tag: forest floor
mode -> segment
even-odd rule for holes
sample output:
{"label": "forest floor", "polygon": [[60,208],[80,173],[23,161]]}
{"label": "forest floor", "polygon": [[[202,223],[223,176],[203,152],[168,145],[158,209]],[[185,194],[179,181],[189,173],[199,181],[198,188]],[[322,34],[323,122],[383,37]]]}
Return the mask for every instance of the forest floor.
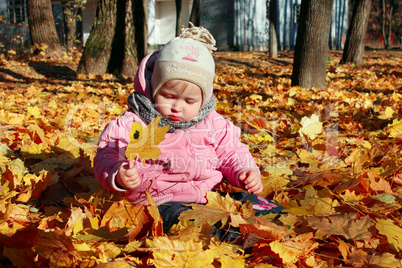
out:
{"label": "forest floor", "polygon": [[[0,264],[4,267],[182,267],[189,264],[193,267],[258,267],[341,267],[402,267],[402,231],[401,209],[402,189],[402,50],[366,50],[364,65],[339,64],[342,51],[329,52],[327,71],[327,89],[308,89],[290,86],[293,58],[293,52],[282,52],[273,60],[265,52],[214,52],[217,66],[215,84],[216,110],[242,129],[241,141],[247,144],[261,170],[264,189],[261,195],[284,207],[284,214],[277,219],[272,216],[256,217],[249,205],[240,206],[237,201],[209,192],[207,206],[192,206],[194,213],[185,214],[169,234],[161,234],[161,224],[155,204],[145,206],[130,204],[119,195],[102,189],[94,178],[92,163],[99,135],[107,123],[127,110],[126,99],[133,89],[133,79],[118,79],[111,75],[76,75],[75,71],[80,55],[68,55],[58,60],[45,60],[33,57],[18,57],[14,55],[0,55],[0,158],[1,174],[0,209]],[[250,234],[258,239],[252,249],[244,251],[239,241],[221,242],[209,232],[216,221],[224,229],[234,225],[242,235]],[[220,190],[235,191],[240,190],[223,183]]]}

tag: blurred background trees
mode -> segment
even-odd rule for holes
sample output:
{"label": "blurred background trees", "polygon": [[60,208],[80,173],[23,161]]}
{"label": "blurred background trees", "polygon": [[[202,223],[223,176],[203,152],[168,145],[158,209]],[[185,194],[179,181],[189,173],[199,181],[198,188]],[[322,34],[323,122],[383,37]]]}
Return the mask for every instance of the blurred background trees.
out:
{"label": "blurred background trees", "polygon": [[[4,51],[15,49],[14,40],[21,47],[29,43],[39,55],[47,57],[59,57],[64,52],[73,52],[75,46],[83,46],[82,57],[76,72],[100,74],[107,72],[127,76],[133,76],[140,60],[151,51],[158,48],[179,33],[182,25],[187,26],[188,21],[201,25],[210,30],[217,40],[218,50],[256,50],[268,52],[272,58],[277,58],[280,50],[295,50],[293,84],[308,86],[302,82],[303,72],[318,75],[325,67],[328,49],[344,50],[342,63],[359,63],[363,61],[364,49],[375,48],[391,49],[401,45],[401,35],[402,21],[400,0],[344,0],[324,1],[328,4],[333,2],[331,26],[330,30],[321,31],[328,21],[323,18],[315,25],[299,19],[308,1],[312,7],[319,0],[256,0],[250,3],[245,1],[179,0],[170,1],[148,0],[135,1],[131,0],[63,0],[59,1],[43,0],[1,0],[0,5],[0,31],[3,35],[0,47]],[[323,87],[323,75],[320,74],[321,79],[309,78],[315,84],[309,85]],[[313,41],[321,41],[320,47],[309,43]],[[19,31],[29,24],[29,32]],[[316,52],[308,56],[308,46]],[[93,12],[93,18],[84,15]],[[306,38],[307,32],[315,38]],[[333,23],[334,18],[340,21]],[[335,29],[334,24],[341,26]],[[330,38],[327,43],[328,33]],[[315,60],[316,64],[310,65]]]}

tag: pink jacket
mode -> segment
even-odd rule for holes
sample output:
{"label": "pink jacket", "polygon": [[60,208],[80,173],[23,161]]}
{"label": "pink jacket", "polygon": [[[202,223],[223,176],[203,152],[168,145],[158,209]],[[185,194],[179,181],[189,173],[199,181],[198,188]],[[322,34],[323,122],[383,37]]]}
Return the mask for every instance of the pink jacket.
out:
{"label": "pink jacket", "polygon": [[[239,141],[240,129],[214,111],[209,114],[197,125],[189,128],[176,130],[172,133],[167,133],[164,140],[159,145],[161,153],[157,161],[148,161],[144,164],[138,160],[135,165],[142,180],[140,187],[128,191],[118,187],[115,182],[117,171],[122,164],[128,162],[125,156],[125,151],[129,141],[129,134],[133,122],[139,122],[145,127],[144,122],[130,109],[117,119],[108,124],[100,136],[97,154],[94,159],[94,169],[97,180],[106,188],[113,191],[125,192],[128,200],[134,202],[143,203],[147,201],[146,191],[149,191],[156,203],[177,202],[185,202],[206,203],[206,191],[212,190],[226,178],[231,185],[242,187],[237,175],[242,171],[252,167],[259,172],[258,168],[249,152],[248,147]],[[147,88],[157,51],[144,59],[140,65],[135,80],[135,90],[152,98],[150,92]]]}

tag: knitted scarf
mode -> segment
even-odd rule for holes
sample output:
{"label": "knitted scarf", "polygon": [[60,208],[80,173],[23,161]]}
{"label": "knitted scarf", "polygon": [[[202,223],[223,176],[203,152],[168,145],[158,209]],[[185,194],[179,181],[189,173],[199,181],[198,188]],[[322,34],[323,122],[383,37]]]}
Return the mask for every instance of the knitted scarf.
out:
{"label": "knitted scarf", "polygon": [[155,105],[149,98],[142,94],[135,92],[128,97],[127,102],[128,104],[141,119],[149,125],[150,121],[158,116],[162,117],[158,126],[161,127],[167,125],[169,126],[169,132],[173,132],[177,129],[186,129],[197,124],[206,117],[209,113],[215,109],[216,103],[215,97],[213,96],[205,103],[196,116],[193,120],[186,122],[177,123],[173,123],[169,121],[165,118],[156,110]]}

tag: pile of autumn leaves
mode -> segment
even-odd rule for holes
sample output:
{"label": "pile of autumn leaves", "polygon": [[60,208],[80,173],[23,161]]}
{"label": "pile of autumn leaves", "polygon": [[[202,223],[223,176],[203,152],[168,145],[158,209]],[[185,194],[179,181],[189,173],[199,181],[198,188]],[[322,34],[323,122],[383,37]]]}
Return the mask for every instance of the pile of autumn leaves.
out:
{"label": "pile of autumn leaves", "polygon": [[[100,188],[93,175],[92,164],[98,136],[107,122],[117,117],[126,109],[125,100],[133,85],[131,80],[118,80],[111,76],[82,76],[70,79],[76,64],[69,55],[58,61],[46,61],[32,58],[26,59],[0,58],[1,70],[0,133],[1,188],[0,193],[0,264],[19,267],[128,267],[132,266],[181,267],[241,267],[268,264],[272,267],[324,267],[335,266],[400,267],[402,246],[401,200],[402,196],[402,91],[402,53],[398,51],[367,52],[364,66],[338,65],[339,55],[334,51],[329,59],[327,79],[328,90],[290,87],[292,55],[283,52],[278,59],[270,59],[263,53],[215,53],[218,74],[215,83],[218,111],[243,129],[242,141],[248,145],[261,169],[264,188],[262,195],[285,207],[285,214],[278,219],[273,216],[256,217],[250,204],[241,205],[236,201],[209,191],[207,206],[194,205],[168,235],[163,234],[157,208],[150,197],[150,206],[130,204],[120,196]],[[224,230],[230,226],[239,227],[239,232],[260,238],[250,250],[244,250],[238,242],[221,242],[211,234],[211,228],[217,221]],[[228,185],[222,185],[220,190],[237,191]]]}

